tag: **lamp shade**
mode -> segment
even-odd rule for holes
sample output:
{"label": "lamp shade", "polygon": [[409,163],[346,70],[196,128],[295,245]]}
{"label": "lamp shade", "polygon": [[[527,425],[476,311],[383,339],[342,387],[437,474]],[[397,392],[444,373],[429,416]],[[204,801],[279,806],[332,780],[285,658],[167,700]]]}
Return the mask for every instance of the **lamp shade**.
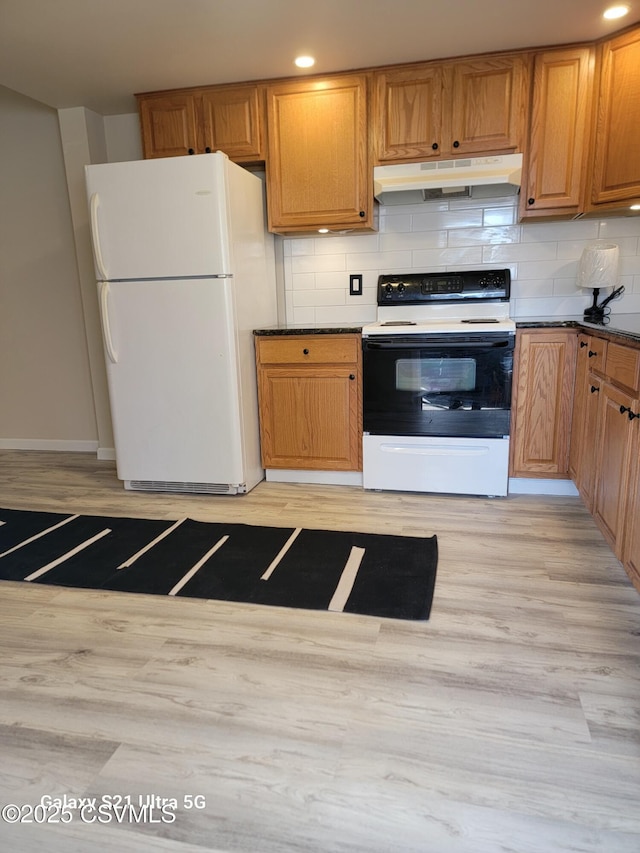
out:
{"label": "lamp shade", "polygon": [[617,244],[611,243],[597,243],[586,247],[583,251],[578,268],[577,282],[580,287],[587,288],[602,288],[614,286],[617,282],[619,255],[619,248]]}

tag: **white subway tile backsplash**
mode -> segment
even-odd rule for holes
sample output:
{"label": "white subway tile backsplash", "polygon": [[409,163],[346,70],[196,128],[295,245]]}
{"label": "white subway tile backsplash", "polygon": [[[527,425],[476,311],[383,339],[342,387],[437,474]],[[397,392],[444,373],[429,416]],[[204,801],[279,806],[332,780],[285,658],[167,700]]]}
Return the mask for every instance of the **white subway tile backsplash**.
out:
{"label": "white subway tile backsplash", "polygon": [[329,271],[346,270],[346,254],[314,255],[300,255],[292,258],[292,272],[297,273],[320,272]]}
{"label": "white subway tile backsplash", "polygon": [[[476,199],[427,202],[423,204],[379,208],[379,232],[375,234],[283,238],[283,270],[285,286],[287,321],[294,324],[363,323],[375,319],[377,277],[383,273],[508,267],[512,275],[512,312],[515,317],[580,316],[592,297],[577,288],[576,279],[579,259],[585,246],[597,239],[611,240],[620,246],[620,283],[625,285],[625,295],[614,304],[616,313],[640,312],[640,216],[560,222],[518,223],[517,199],[506,197],[482,201]],[[349,295],[349,273],[363,274],[363,295],[355,297]]]}
{"label": "white subway tile backsplash", "polygon": [[519,226],[489,226],[491,227],[457,229],[450,232],[448,242],[449,246],[465,246],[495,244],[509,244],[519,242],[521,230]]}
{"label": "white subway tile backsplash", "polygon": [[639,219],[638,215],[628,217],[618,217],[606,220],[599,220],[599,231],[598,235],[600,239],[617,240],[617,238],[632,237],[637,240],[640,236]]}
{"label": "white subway tile backsplash", "polygon": [[523,225],[523,242],[546,242],[550,241],[591,240],[598,238],[598,222],[594,220],[572,220],[570,221],[536,223],[528,222]]}
{"label": "white subway tile backsplash", "polygon": [[453,267],[464,265],[477,265],[482,263],[482,247],[463,247],[457,248],[438,249],[418,251],[413,251],[413,258],[414,268],[423,271],[427,271],[432,268]]}
{"label": "white subway tile backsplash", "polygon": [[516,224],[517,220],[517,211],[514,205],[509,205],[504,207],[493,207],[483,209],[483,220],[482,224],[485,226],[492,226]]}
{"label": "white subway tile backsplash", "polygon": [[323,238],[317,238],[313,241],[314,251],[316,255],[336,255],[342,253],[372,253],[378,251],[379,237],[377,233],[370,235],[358,235],[357,242],[355,242],[353,236],[341,235],[328,235]]}
{"label": "white subway tile backsplash", "polygon": [[545,280],[517,280],[512,283],[511,293],[513,299],[549,297],[554,296],[554,279]]}
{"label": "white subway tile backsplash", "polygon": [[331,305],[331,306],[344,305],[346,301],[346,293],[344,289],[339,290],[305,291],[293,292],[293,302],[294,308],[303,307],[315,307]]}
{"label": "white subway tile backsplash", "polygon": [[445,230],[436,230],[428,232],[396,233],[386,234],[380,236],[380,251],[385,253],[391,251],[408,250],[443,247],[448,246],[448,232]]}
{"label": "white subway tile backsplash", "polygon": [[416,213],[412,219],[412,231],[430,231],[444,229],[462,228],[478,226],[482,225],[482,209],[474,209],[472,210],[457,210]]}
{"label": "white subway tile backsplash", "polygon": [[292,274],[289,279],[290,288],[289,289],[293,291],[310,290],[314,290],[318,285],[317,281],[318,275],[311,273],[306,273],[302,274]]}
{"label": "white subway tile backsplash", "polygon": [[524,279],[555,278],[561,278],[576,277],[577,273],[578,259],[570,261],[563,259],[518,262],[518,278]]}
{"label": "white subway tile backsplash", "polygon": [[348,325],[350,324],[357,325],[375,321],[377,307],[375,303],[371,305],[350,305],[332,308],[328,307],[316,308],[316,322],[320,325],[325,324],[336,324],[340,323]]}

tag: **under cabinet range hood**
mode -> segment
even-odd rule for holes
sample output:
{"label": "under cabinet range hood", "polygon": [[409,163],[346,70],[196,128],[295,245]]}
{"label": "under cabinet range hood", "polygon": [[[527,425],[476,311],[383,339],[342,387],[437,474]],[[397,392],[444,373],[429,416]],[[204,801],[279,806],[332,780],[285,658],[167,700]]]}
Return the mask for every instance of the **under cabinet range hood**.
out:
{"label": "under cabinet range hood", "polygon": [[520,188],[523,156],[519,153],[452,160],[388,165],[374,167],[374,196],[382,204],[410,204],[436,199],[475,198],[490,198],[517,194]]}

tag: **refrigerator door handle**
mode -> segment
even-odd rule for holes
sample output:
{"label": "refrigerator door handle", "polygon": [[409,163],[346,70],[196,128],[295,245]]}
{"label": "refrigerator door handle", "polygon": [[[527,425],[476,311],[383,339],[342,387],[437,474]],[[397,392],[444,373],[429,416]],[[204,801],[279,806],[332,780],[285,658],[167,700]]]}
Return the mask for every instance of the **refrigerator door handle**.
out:
{"label": "refrigerator door handle", "polygon": [[99,197],[98,193],[92,193],[90,201],[90,208],[91,230],[92,242],[95,260],[100,280],[107,280],[108,276],[104,262],[100,243],[98,223],[98,219]]}
{"label": "refrigerator door handle", "polygon": [[110,327],[108,309],[109,283],[104,281],[100,283],[100,313],[102,324],[103,336],[108,357],[113,364],[117,363],[118,359],[113,344]]}

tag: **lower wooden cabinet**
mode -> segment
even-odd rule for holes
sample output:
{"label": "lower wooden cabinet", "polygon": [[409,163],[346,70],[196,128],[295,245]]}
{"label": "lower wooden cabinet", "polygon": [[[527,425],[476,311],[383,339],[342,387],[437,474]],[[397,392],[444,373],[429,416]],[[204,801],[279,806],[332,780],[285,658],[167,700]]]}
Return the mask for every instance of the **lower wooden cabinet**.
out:
{"label": "lower wooden cabinet", "polygon": [[581,332],[577,339],[576,365],[569,463],[569,472],[587,508],[592,512],[597,460],[598,429],[602,380],[596,372],[602,373],[606,351],[606,341]]}
{"label": "lower wooden cabinet", "polygon": [[595,335],[580,333],[578,337],[577,361],[570,457],[570,472],[583,500],[615,554],[621,561],[635,586],[640,590],[640,349]]}
{"label": "lower wooden cabinet", "polygon": [[517,334],[514,367],[514,398],[512,407],[510,476],[523,477],[568,478],[569,451],[576,345],[575,328],[519,330]]}
{"label": "lower wooden cabinet", "polygon": [[640,591],[640,459],[640,426],[636,418],[635,436],[633,438],[634,444],[631,450],[631,458],[634,463],[629,475],[628,492],[628,498],[625,515],[622,558],[625,568],[635,587]]}
{"label": "lower wooden cabinet", "polygon": [[256,345],[262,462],[264,468],[349,471],[360,471],[362,467],[362,419],[361,340],[358,334],[256,336]]}
{"label": "lower wooden cabinet", "polygon": [[593,500],[593,514],[596,521],[617,557],[622,560],[622,543],[629,488],[629,473],[633,461],[631,453],[634,442],[635,425],[633,420],[629,420],[628,413],[637,411],[637,401],[611,383],[603,382],[600,389],[599,411],[598,446],[596,464],[596,481]]}

